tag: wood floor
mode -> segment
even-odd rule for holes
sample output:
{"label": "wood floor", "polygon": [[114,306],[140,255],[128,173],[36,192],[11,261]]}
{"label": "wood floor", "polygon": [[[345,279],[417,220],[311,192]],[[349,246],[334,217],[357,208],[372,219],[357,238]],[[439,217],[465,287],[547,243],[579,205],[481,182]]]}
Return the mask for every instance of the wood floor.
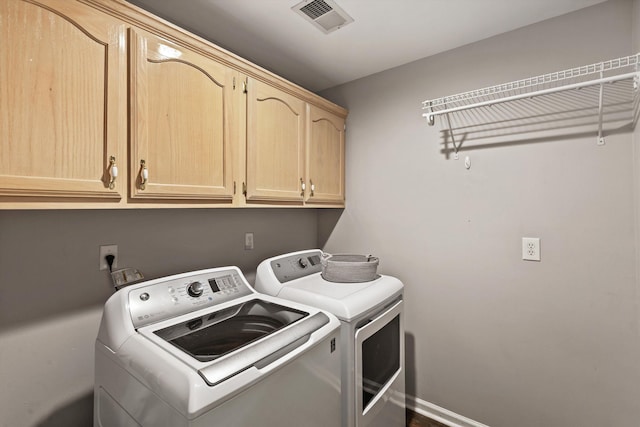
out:
{"label": "wood floor", "polygon": [[448,427],[443,424],[407,409],[406,412],[406,427]]}

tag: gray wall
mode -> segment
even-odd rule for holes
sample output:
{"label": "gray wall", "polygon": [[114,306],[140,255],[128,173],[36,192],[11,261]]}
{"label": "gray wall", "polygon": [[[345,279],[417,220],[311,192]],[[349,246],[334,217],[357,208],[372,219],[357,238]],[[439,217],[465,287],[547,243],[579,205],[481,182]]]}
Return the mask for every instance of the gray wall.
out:
{"label": "gray wall", "polygon": [[[328,251],[372,253],[381,257],[381,271],[401,278],[407,287],[408,392],[419,398],[492,426],[638,426],[640,389],[638,285],[640,134],[622,131],[607,137],[607,146],[595,146],[595,134],[533,137],[465,142],[461,155],[472,158],[470,171],[443,149],[440,127],[428,127],[420,115],[421,100],[625,55],[640,50],[640,14],[637,0],[612,0],[606,3],[538,24],[338,87],[324,94],[350,109],[347,138],[347,210],[315,210],[259,209],[91,211],[0,211],[0,427],[86,425],[91,416],[90,394],[93,380],[93,345],[103,303],[112,292],[106,273],[97,270],[98,245],[119,244],[119,265],[137,267],[149,278],[200,268],[233,264],[250,273],[267,256],[323,244]],[[520,261],[520,240],[524,235],[542,238],[542,263]],[[255,232],[256,250],[245,253],[242,244],[245,231]]]}
{"label": "gray wall", "polygon": [[[635,206],[636,221],[635,225],[636,247],[636,278],[637,288],[636,295],[640,296],[640,125],[634,129],[633,136],[634,184]],[[640,52],[640,0],[634,0],[632,13],[633,25],[632,31],[633,41],[633,48],[634,52]],[[637,320],[640,330],[640,309],[637,310],[638,315]]]}
{"label": "gray wall", "polygon": [[[117,244],[119,248],[119,267],[136,267],[149,278],[216,266],[237,265],[251,278],[260,260],[285,252],[317,247],[317,214],[315,210],[275,209],[177,209],[171,210],[27,211],[0,211],[0,397],[0,427],[61,427],[90,425],[92,416],[93,348],[103,304],[113,291],[107,272],[98,270],[98,247],[104,244]],[[244,251],[244,232],[254,232],[255,250]]]}
{"label": "gray wall", "polygon": [[[380,255],[382,272],[400,277],[406,285],[407,375],[408,393],[417,396],[419,406],[428,402],[494,427],[582,426],[637,426],[640,415],[640,348],[638,324],[637,259],[637,157],[635,170],[632,133],[624,128],[608,133],[605,147],[596,146],[596,131],[563,127],[554,131],[466,141],[458,161],[442,145],[441,126],[428,127],[420,113],[423,100],[632,54],[638,43],[632,43],[633,1],[613,0],[601,4],[330,89],[321,94],[349,109],[347,136],[347,207],[334,229],[324,223],[336,221],[334,212],[320,212],[319,220],[326,249]],[[541,237],[542,262],[521,261],[521,237]],[[464,169],[464,156],[471,157],[471,170]],[[529,104],[544,108],[541,100]]]}

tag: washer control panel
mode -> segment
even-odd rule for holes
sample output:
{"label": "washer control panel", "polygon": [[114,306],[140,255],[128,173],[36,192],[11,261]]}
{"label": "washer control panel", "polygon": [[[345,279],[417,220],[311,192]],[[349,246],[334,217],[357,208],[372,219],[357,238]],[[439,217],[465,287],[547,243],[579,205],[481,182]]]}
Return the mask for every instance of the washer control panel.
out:
{"label": "washer control panel", "polygon": [[222,270],[214,272],[182,276],[183,277],[155,282],[131,289],[128,296],[130,314],[134,327],[138,328],[146,325],[232,300],[239,297],[251,294],[253,292],[237,270]]}
{"label": "washer control panel", "polygon": [[280,283],[284,283],[322,271],[321,259],[322,253],[321,251],[311,251],[300,254],[296,254],[282,257],[271,261],[271,267],[276,277]]}

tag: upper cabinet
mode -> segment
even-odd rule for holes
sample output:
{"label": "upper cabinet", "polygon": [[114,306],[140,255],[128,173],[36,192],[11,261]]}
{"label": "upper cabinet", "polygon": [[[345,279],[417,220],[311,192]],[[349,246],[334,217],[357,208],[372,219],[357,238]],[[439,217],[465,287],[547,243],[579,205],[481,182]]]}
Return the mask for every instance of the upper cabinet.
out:
{"label": "upper cabinet", "polygon": [[130,100],[131,152],[130,161],[132,198],[171,199],[207,199],[231,201],[233,194],[233,180],[231,154],[231,120],[234,75],[231,69],[202,55],[170,43],[150,34],[130,30]]}
{"label": "upper cabinet", "polygon": [[209,207],[220,206],[298,206],[338,207],[344,205],[344,109],[206,41],[145,12],[123,0],[0,0],[0,209],[43,208]]}
{"label": "upper cabinet", "polygon": [[247,98],[246,195],[247,201],[265,201],[302,202],[304,197],[304,167],[305,121],[306,105],[304,101],[257,80],[249,78],[247,84]]}
{"label": "upper cabinet", "polygon": [[305,199],[307,203],[320,203],[343,204],[345,199],[345,120],[341,117],[311,105],[309,109],[307,124],[306,162],[307,190]]}
{"label": "upper cabinet", "polygon": [[125,27],[122,23],[83,4],[66,0],[27,1],[19,0],[1,0],[0,5],[0,106],[0,195],[3,201],[62,200],[87,200],[118,201],[127,193],[121,177],[112,177],[118,166],[126,162],[126,68]]}
{"label": "upper cabinet", "polygon": [[249,78],[247,89],[246,178],[246,203],[277,203],[297,205],[344,206],[344,175],[345,169],[344,152],[345,119],[265,83]]}

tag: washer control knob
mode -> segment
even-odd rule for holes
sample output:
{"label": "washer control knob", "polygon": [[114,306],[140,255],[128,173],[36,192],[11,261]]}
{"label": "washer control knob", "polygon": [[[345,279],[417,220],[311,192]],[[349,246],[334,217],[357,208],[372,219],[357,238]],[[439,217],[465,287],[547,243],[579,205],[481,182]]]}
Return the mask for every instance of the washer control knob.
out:
{"label": "washer control knob", "polygon": [[147,292],[143,292],[145,293],[140,294],[139,298],[143,301],[145,301],[149,300],[150,296]]}
{"label": "washer control knob", "polygon": [[297,262],[300,267],[304,269],[308,267],[308,263],[306,259],[304,258],[299,258]]}
{"label": "washer control knob", "polygon": [[189,284],[187,288],[187,293],[192,297],[199,297],[203,294],[204,290],[204,287],[202,283],[197,281]]}

